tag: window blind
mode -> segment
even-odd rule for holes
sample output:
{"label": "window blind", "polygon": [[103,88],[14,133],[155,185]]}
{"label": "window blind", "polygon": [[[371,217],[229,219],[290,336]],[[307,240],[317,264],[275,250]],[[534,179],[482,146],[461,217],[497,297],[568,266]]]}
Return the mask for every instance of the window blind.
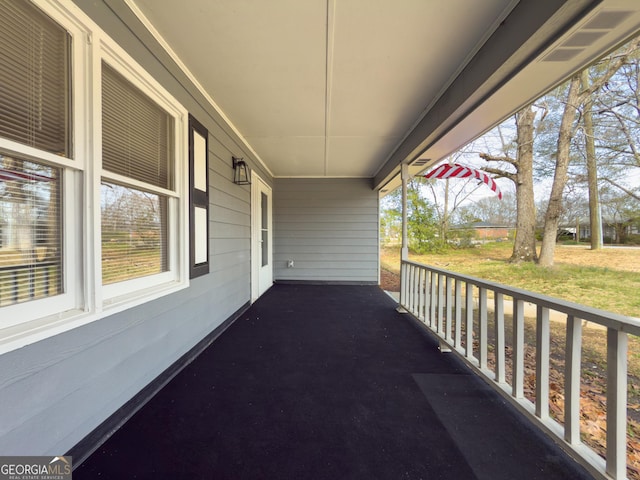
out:
{"label": "window blind", "polygon": [[0,155],[0,307],[55,295],[62,292],[62,245],[60,227],[60,173],[58,169],[15,157]]}
{"label": "window blind", "polygon": [[105,63],[102,64],[102,74],[103,169],[159,187],[173,189],[172,173],[173,169],[172,140],[172,118],[160,107]]}
{"label": "window blind", "polygon": [[71,39],[66,31],[28,2],[23,0],[3,0],[0,4],[0,86],[0,136],[40,149],[67,157],[71,156],[69,139],[70,97],[69,55]]}

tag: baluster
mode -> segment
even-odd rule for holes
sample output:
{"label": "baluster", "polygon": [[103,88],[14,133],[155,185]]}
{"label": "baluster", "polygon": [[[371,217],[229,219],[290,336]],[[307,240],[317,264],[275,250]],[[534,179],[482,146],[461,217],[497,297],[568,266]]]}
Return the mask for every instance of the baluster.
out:
{"label": "baluster", "polygon": [[549,415],[549,374],[550,338],[549,309],[538,305],[536,320],[537,324],[536,331],[536,415],[542,419],[547,419]]}
{"label": "baluster", "polygon": [[430,297],[430,322],[429,324],[432,328],[437,327],[436,318],[436,303],[437,301],[436,296],[437,280],[437,276],[436,272],[431,272]]}
{"label": "baluster", "polygon": [[430,307],[431,303],[430,294],[432,274],[431,270],[426,269],[425,274],[425,289],[424,287],[425,303],[424,311],[425,319],[425,323],[430,326],[431,324],[431,318],[429,317],[430,313]]}
{"label": "baluster", "polygon": [[608,327],[607,332],[607,429],[606,442],[607,446],[606,459],[606,472],[615,479],[626,479],[626,450],[627,408],[627,358],[628,336],[625,332],[619,331]]}
{"label": "baluster", "polygon": [[446,298],[445,327],[445,337],[449,343],[453,343],[452,332],[452,294],[452,278],[447,275],[446,278]]}
{"label": "baluster", "polygon": [[428,306],[427,308],[428,300],[428,296],[427,292],[429,287],[430,271],[428,267],[424,267],[422,274],[422,281],[420,290],[422,302],[421,312],[422,316],[422,321],[428,325]]}
{"label": "baluster", "polygon": [[514,298],[513,302],[513,320],[514,324],[513,329],[512,373],[512,395],[516,398],[523,398],[524,396],[524,337],[524,304],[523,300]]}
{"label": "baluster", "polygon": [[462,296],[462,281],[456,278],[455,283],[455,291],[454,295],[455,299],[455,310],[454,314],[455,320],[455,348],[461,348],[462,340],[461,330],[462,318],[462,303],[463,305]]}
{"label": "baluster", "polygon": [[481,286],[479,289],[479,366],[482,370],[487,368],[488,347],[488,329],[487,306],[487,289]]}
{"label": "baluster", "polygon": [[499,292],[494,292],[495,320],[494,326],[495,332],[495,367],[496,381],[499,383],[505,383],[506,379],[505,374],[505,340],[504,317],[504,307],[503,294]]}
{"label": "baluster", "polygon": [[437,326],[437,333],[442,336],[444,335],[444,318],[443,314],[444,294],[444,275],[438,273],[437,308],[437,317],[438,321]]}
{"label": "baluster", "polygon": [[420,308],[421,280],[422,268],[417,266],[414,274],[415,286],[415,293],[414,306],[415,316],[420,319]]}
{"label": "baluster", "polygon": [[409,312],[413,313],[413,305],[415,293],[414,276],[415,269],[414,265],[410,265],[409,268],[408,282],[409,288],[408,294],[409,294],[408,298],[408,302]]}
{"label": "baluster", "polygon": [[580,443],[580,400],[581,360],[582,327],[580,319],[576,318],[572,315],[568,315],[567,319],[566,334],[565,383],[565,440],[572,445],[576,445]]}
{"label": "baluster", "polygon": [[473,358],[473,290],[473,285],[467,282],[466,285],[466,330],[466,357],[470,359]]}

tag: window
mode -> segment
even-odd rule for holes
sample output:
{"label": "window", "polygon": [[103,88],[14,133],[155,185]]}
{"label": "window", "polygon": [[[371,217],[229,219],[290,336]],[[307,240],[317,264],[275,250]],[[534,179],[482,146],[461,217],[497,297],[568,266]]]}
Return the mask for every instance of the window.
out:
{"label": "window", "polygon": [[[6,0],[0,2],[0,195],[0,350],[4,351],[96,319],[113,310],[131,307],[185,287],[188,283],[187,225],[188,220],[187,157],[187,111],[71,2]],[[99,72],[99,83],[93,83],[90,72]]]}
{"label": "window", "polygon": [[163,191],[174,189],[172,136],[173,125],[171,116],[158,106],[105,63],[102,66],[102,165],[103,169],[101,194],[102,236],[102,284],[109,284],[164,272],[169,269],[168,258],[169,240],[167,235],[168,197]]}
{"label": "window", "polygon": [[[28,2],[1,2],[0,7],[0,81],[0,138],[30,147],[32,155],[46,157],[48,153],[66,157],[70,156],[69,130],[70,118],[69,90],[70,86],[69,53],[71,41],[67,32]],[[61,170],[55,166],[27,157],[18,151],[0,151],[0,216],[2,220],[0,232],[0,307],[58,295],[62,293],[62,261]]]}
{"label": "window", "polygon": [[59,294],[62,290],[60,198],[60,173],[59,169],[17,157],[0,154],[0,216],[3,220],[0,235],[0,306],[10,305]]}
{"label": "window", "polygon": [[208,192],[208,131],[194,118],[190,117],[189,135],[190,189],[190,277],[194,278],[209,273],[208,226],[209,197]]}

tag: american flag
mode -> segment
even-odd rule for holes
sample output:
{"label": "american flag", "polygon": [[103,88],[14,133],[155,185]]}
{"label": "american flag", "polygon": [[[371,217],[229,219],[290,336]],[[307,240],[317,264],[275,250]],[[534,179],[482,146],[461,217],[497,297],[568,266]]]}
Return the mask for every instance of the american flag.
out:
{"label": "american flag", "polygon": [[455,164],[444,164],[431,171],[424,175],[425,178],[434,178],[438,179],[455,178],[464,178],[473,177],[485,183],[491,190],[495,192],[500,200],[502,199],[502,193],[499,189],[494,179],[492,178],[486,173],[480,170],[454,163]]}

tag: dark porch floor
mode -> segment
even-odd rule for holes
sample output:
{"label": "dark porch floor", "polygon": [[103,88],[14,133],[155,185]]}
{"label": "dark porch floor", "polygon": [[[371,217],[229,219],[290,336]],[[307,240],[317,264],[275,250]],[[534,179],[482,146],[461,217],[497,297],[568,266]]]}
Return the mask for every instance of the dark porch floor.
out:
{"label": "dark porch floor", "polygon": [[515,479],[577,479],[591,477],[487,386],[451,354],[439,353],[436,342],[408,317],[394,312],[395,303],[376,286],[277,285],[264,295],[222,335],[176,377],[72,474],[75,479],[179,478],[200,479]]}

